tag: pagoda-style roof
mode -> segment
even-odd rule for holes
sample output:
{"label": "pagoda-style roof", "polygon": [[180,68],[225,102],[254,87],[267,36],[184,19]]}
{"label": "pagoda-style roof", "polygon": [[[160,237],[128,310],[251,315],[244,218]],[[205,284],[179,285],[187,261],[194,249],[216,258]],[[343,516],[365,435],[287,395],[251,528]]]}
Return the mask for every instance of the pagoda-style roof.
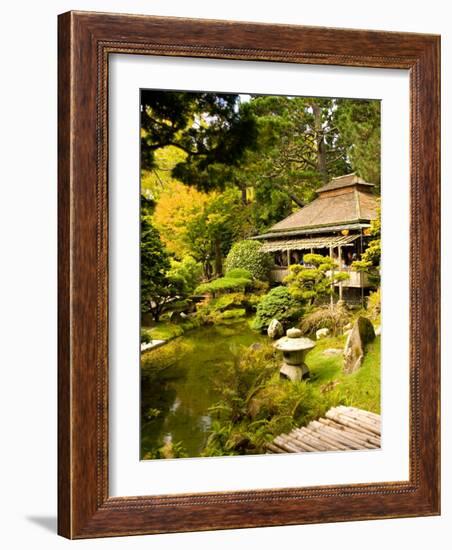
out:
{"label": "pagoda-style roof", "polygon": [[374,187],[374,184],[367,182],[358,176],[354,173],[334,178],[328,183],[317,190],[318,193],[322,194],[328,191],[346,188],[350,187],[354,187],[363,188],[362,191],[367,187],[369,190]]}
{"label": "pagoda-style roof", "polygon": [[310,203],[273,226],[264,234],[256,237],[260,239],[276,238],[282,236],[295,236],[301,234],[335,231],[345,229],[358,229],[362,227],[368,227],[371,221],[377,218],[378,199],[376,195],[372,193],[373,184],[367,182],[354,174],[349,174],[344,176],[333,178],[329,183],[318,189],[319,196]]}

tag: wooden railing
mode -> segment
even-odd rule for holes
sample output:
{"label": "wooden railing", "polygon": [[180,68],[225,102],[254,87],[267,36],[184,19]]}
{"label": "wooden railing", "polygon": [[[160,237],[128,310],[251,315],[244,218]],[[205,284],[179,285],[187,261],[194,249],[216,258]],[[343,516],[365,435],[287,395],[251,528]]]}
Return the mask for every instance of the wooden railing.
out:
{"label": "wooden railing", "polygon": [[[366,273],[356,271],[352,270],[343,270],[342,272],[348,273],[349,278],[343,281],[342,282],[342,287],[346,288],[364,288],[372,286],[369,282],[368,274]],[[337,286],[340,284],[338,283],[335,285]]]}

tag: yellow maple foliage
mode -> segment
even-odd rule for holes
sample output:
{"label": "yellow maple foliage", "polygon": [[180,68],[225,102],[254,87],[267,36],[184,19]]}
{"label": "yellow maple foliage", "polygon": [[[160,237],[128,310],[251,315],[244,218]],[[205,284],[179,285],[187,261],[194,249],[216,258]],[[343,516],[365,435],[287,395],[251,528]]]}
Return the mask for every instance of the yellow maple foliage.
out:
{"label": "yellow maple foliage", "polygon": [[154,225],[158,230],[165,245],[169,252],[173,253],[176,257],[181,258],[185,255],[190,253],[190,249],[185,238],[187,225],[198,215],[217,193],[204,193],[190,186],[184,184],[176,180],[167,181],[166,187],[161,193],[154,212],[153,219]]}

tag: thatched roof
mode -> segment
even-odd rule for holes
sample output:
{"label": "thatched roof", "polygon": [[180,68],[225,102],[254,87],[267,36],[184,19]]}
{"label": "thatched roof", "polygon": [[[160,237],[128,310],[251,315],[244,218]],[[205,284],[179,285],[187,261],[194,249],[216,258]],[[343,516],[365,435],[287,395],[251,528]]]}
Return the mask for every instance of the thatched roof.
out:
{"label": "thatched roof", "polygon": [[378,198],[371,191],[373,184],[366,182],[354,174],[350,174],[333,180],[318,190],[319,196],[315,200],[273,226],[264,234],[257,237],[263,239],[275,238],[281,235],[294,236],[298,234],[306,234],[311,232],[334,231],[345,229],[356,229],[369,226],[371,220],[377,217]]}

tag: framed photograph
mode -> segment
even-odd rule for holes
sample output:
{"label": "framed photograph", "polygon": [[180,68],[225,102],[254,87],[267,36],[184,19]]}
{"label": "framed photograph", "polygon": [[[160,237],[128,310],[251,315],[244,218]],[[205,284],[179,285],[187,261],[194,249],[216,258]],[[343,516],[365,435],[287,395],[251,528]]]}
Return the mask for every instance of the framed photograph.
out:
{"label": "framed photograph", "polygon": [[440,257],[439,36],[69,11],[59,17],[59,429],[59,533],[68,538],[81,538],[433,515],[440,512],[439,381]]}

